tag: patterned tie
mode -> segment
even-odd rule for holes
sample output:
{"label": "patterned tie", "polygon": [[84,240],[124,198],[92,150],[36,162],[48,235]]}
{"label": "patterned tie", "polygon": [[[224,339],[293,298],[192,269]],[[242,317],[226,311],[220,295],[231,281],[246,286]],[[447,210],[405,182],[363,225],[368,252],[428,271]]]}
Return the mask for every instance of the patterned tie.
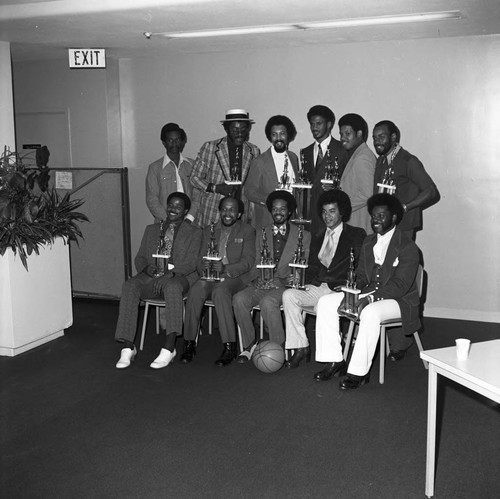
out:
{"label": "patterned tie", "polygon": [[280,226],[273,225],[273,235],[275,236],[279,233],[283,236],[287,235],[286,234],[286,224],[284,224]]}
{"label": "patterned tie", "polygon": [[324,248],[320,253],[318,257],[321,263],[327,268],[329,267],[333,258],[335,252],[334,239],[334,231],[328,230],[324,237],[327,237],[327,242]]}
{"label": "patterned tie", "polygon": [[166,252],[165,254],[171,255],[172,248],[174,239],[175,225],[171,223],[165,233],[164,239]]}
{"label": "patterned tie", "polygon": [[315,168],[318,168],[319,165],[323,159],[323,152],[320,144],[318,142],[318,153],[316,161]]}

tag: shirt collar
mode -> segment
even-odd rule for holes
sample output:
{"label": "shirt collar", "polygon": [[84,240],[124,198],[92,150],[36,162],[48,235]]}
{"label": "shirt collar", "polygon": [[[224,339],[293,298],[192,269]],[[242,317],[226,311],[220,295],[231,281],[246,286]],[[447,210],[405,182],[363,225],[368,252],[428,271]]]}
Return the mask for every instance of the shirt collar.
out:
{"label": "shirt collar", "polygon": [[[328,147],[330,143],[332,138],[331,134],[321,142],[322,151],[325,152]],[[319,147],[320,143],[316,141],[315,144],[316,149]]]}
{"label": "shirt collar", "polygon": [[[171,163],[175,166],[176,166],[174,161],[170,158],[166,152],[165,153],[163,161],[162,168],[164,168],[170,163]],[[181,165],[184,160],[182,153],[180,153],[179,162],[179,166]]]}

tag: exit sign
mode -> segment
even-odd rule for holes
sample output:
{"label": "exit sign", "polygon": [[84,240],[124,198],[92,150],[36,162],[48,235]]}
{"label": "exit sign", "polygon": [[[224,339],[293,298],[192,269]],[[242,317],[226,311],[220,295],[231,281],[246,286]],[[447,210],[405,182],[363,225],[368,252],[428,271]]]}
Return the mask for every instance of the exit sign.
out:
{"label": "exit sign", "polygon": [[93,49],[68,49],[69,59],[69,68],[106,68],[105,53],[105,49]]}

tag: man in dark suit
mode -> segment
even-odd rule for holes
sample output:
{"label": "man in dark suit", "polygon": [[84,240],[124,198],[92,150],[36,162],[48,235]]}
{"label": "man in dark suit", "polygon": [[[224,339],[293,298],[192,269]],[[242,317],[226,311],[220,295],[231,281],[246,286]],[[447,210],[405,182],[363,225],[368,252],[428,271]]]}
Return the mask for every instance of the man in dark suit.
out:
{"label": "man in dark suit", "polygon": [[415,156],[401,147],[399,143],[401,135],[399,128],[391,121],[385,120],[376,124],[373,131],[373,142],[375,150],[379,156],[377,160],[374,179],[374,194],[379,192],[379,184],[383,183],[384,177],[391,180],[395,188],[394,195],[401,201],[405,213],[401,222],[397,227],[402,231],[407,232],[415,240],[416,232],[422,229],[422,210],[438,202],[441,196],[435,184],[425,169],[421,161]]}
{"label": "man in dark suit", "polygon": [[328,363],[323,370],[315,374],[315,379],[319,381],[330,379],[334,374],[348,374],[339,386],[343,390],[354,389],[369,381],[369,372],[380,334],[380,323],[388,318],[401,317],[404,334],[410,335],[420,328],[419,309],[419,296],[415,281],[419,263],[419,249],[409,236],[405,234],[396,227],[403,217],[403,207],[397,198],[389,194],[377,194],[368,199],[368,210],[371,216],[371,223],[374,234],[369,235],[363,243],[357,268],[357,286],[361,291],[357,303],[357,310],[360,320],[358,335],[348,367],[343,359],[339,329],[339,315],[337,310],[343,299],[343,293],[334,293],[319,300],[316,327],[316,361]]}
{"label": "man in dark suit", "polygon": [[[227,135],[222,138],[204,143],[199,152],[192,171],[191,182],[194,188],[193,196],[195,203],[199,207],[195,221],[198,226],[203,228],[219,218],[218,205],[222,198],[226,196],[232,196],[242,200],[246,211],[248,203],[242,187],[246,180],[251,161],[260,154],[259,148],[248,141],[252,125],[254,121],[249,118],[249,113],[242,109],[233,109],[227,111],[225,118],[222,122]],[[230,180],[235,173],[242,182],[240,186],[226,184]]]}
{"label": "man in dark suit", "polygon": [[[116,367],[120,369],[128,367],[138,353],[134,344],[136,333],[138,309],[141,298],[153,298],[164,297],[165,307],[168,311],[166,315],[166,338],[164,346],[151,366],[156,369],[166,367],[176,355],[175,344],[176,336],[182,334],[183,306],[183,296],[198,276],[196,270],[201,243],[202,231],[184,220],[191,204],[189,197],[182,192],[174,192],[167,198],[166,217],[165,223],[167,227],[164,236],[160,238],[160,223],[155,223],[146,227],[138,253],[135,259],[135,264],[138,274],[123,283],[115,339],[123,344],[121,355]],[[154,256],[160,243],[170,248],[170,258],[168,262],[174,266],[171,270],[165,269],[164,275],[155,278],[158,269]]]}
{"label": "man in dark suit", "polygon": [[349,153],[344,149],[339,141],[332,137],[331,132],[335,123],[335,115],[331,109],[322,105],[314,105],[307,114],[307,117],[312,135],[315,140],[312,144],[302,150],[300,159],[304,162],[303,166],[309,179],[312,183],[311,196],[312,218],[311,231],[313,235],[324,226],[321,217],[317,214],[316,209],[319,198],[324,191],[330,187],[321,183],[325,173],[325,167],[330,160],[333,166],[336,157],[338,162],[340,175],[342,173],[349,159]]}
{"label": "man in dark suit", "polygon": [[[235,316],[240,327],[244,349],[237,359],[240,363],[250,360],[255,346],[255,332],[251,316],[251,311],[254,306],[259,305],[261,314],[267,327],[270,340],[280,345],[284,344],[285,337],[280,307],[282,303],[282,296],[291,273],[289,265],[293,260],[298,245],[299,231],[298,226],[288,223],[296,208],[296,201],[292,194],[283,190],[275,190],[267,197],[266,204],[273,221],[273,223],[262,229],[263,234],[260,238],[257,234],[257,245],[255,266],[252,271],[252,283],[233,297],[233,305]],[[260,271],[256,266],[264,262],[266,250],[269,252],[269,256],[276,265],[272,281],[264,282],[260,276]],[[311,236],[309,232],[304,232],[302,243],[305,259],[308,259]],[[266,249],[264,245],[264,237],[266,238]]]}
{"label": "man in dark suit", "polygon": [[333,190],[322,193],[318,202],[318,212],[321,216],[326,227],[318,233],[312,235],[309,263],[306,273],[307,290],[299,290],[291,289],[284,292],[283,301],[286,323],[286,348],[295,350],[294,355],[285,365],[290,368],[296,368],[303,359],[309,360],[311,354],[302,316],[302,306],[316,306],[320,298],[331,293],[339,286],[345,284],[350,260],[351,247],[357,255],[366,235],[365,230],[347,225],[351,212],[351,204],[348,196],[340,190]]}
{"label": "man in dark suit", "polygon": [[294,140],[297,132],[293,122],[286,116],[277,115],[270,118],[265,127],[266,136],[272,144],[270,148],[253,160],[248,175],[245,185],[245,195],[251,203],[250,208],[253,212],[251,218],[251,223],[257,230],[272,223],[272,217],[267,207],[267,198],[270,193],[275,190],[282,181],[286,166],[286,177],[288,177],[288,184],[292,183],[298,176],[298,160],[296,155],[288,149],[289,144]]}
{"label": "man in dark suit", "polygon": [[[215,240],[221,260],[213,263],[213,269],[218,272],[223,280],[219,281],[199,280],[192,286],[188,295],[186,306],[184,337],[184,352],[180,361],[187,363],[191,362],[195,353],[197,337],[201,315],[205,300],[211,298],[214,303],[219,325],[220,334],[224,346],[222,354],[216,362],[217,366],[225,366],[232,362],[236,353],[236,335],[232,304],[233,295],[247,286],[251,279],[250,271],[255,261],[255,229],[239,220],[243,213],[243,204],[241,200],[229,196],[221,200],[219,204],[220,220],[215,226]],[[214,243],[211,238],[211,227],[207,226],[204,230],[201,251],[198,257],[198,272],[200,276],[209,263],[202,258],[206,253],[206,249]]]}

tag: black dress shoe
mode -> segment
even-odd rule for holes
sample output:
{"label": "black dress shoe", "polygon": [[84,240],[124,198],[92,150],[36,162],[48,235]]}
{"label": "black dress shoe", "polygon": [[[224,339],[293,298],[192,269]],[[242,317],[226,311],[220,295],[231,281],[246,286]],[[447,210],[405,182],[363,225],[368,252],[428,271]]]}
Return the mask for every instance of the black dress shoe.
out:
{"label": "black dress shoe", "polygon": [[311,356],[310,346],[307,347],[295,349],[295,351],[293,355],[289,361],[285,362],[285,366],[288,368],[294,368],[298,367],[301,361],[305,359],[305,362],[310,362]]}
{"label": "black dress shoe", "polygon": [[369,373],[364,376],[360,376],[349,374],[339,383],[339,390],[347,390],[356,389],[365,384],[369,383],[370,377]]}
{"label": "black dress shoe", "polygon": [[341,376],[345,376],[347,371],[347,363],[343,360],[340,362],[334,362],[328,365],[322,371],[318,372],[314,375],[314,379],[318,381],[326,381],[330,379],[336,375]]}
{"label": "black dress shoe", "polygon": [[391,361],[396,362],[401,360],[405,357],[406,353],[406,350],[400,350],[402,351],[395,350],[391,350],[388,357]]}
{"label": "black dress shoe", "polygon": [[218,366],[225,366],[231,363],[236,356],[236,342],[228,342],[224,344],[224,348],[219,358],[215,363]]}
{"label": "black dress shoe", "polygon": [[196,342],[193,340],[185,340],[184,343],[184,350],[180,360],[181,360],[182,363],[188,363],[192,362],[194,355],[195,357],[196,351]]}

